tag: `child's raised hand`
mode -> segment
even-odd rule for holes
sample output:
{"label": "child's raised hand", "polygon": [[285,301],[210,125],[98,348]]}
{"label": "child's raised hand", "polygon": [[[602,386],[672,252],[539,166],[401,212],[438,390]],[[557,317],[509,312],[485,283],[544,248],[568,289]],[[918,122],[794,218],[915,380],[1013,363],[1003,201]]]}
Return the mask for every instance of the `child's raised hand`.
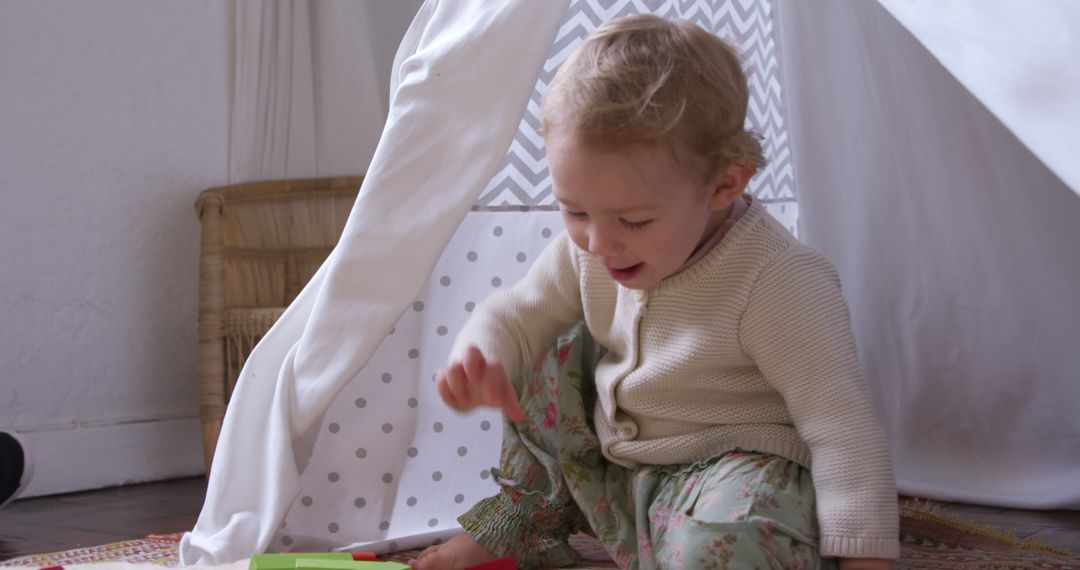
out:
{"label": "child's raised hand", "polygon": [[512,421],[519,422],[525,419],[524,413],[519,404],[517,395],[501,363],[496,359],[488,359],[475,346],[468,346],[461,361],[451,361],[447,368],[436,375],[436,387],[442,399],[452,408],[459,411],[467,411],[479,406],[488,406],[498,408]]}

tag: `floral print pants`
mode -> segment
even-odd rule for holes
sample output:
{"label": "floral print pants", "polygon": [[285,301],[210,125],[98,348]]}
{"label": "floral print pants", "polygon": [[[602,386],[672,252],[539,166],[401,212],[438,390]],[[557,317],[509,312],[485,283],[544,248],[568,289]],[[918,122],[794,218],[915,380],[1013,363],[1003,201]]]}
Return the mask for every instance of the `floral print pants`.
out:
{"label": "floral print pants", "polygon": [[645,466],[630,470],[609,462],[602,455],[591,421],[597,393],[591,375],[602,353],[582,324],[563,336],[537,362],[531,377],[520,378],[515,386],[527,417],[526,422],[505,425],[500,468],[491,470],[501,487],[499,495],[483,500],[458,519],[465,531],[483,546],[500,556],[513,556],[520,569],[566,566],[575,563],[579,557],[566,541],[570,533],[585,532],[595,535],[621,568],[815,569],[836,568],[836,560],[819,556],[814,492],[810,471],[782,457],[735,449],[691,465]]}

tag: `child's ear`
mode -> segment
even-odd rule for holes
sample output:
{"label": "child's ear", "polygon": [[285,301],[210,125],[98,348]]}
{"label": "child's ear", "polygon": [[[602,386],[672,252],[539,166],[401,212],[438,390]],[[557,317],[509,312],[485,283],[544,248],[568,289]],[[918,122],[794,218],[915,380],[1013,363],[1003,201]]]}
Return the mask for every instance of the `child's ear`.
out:
{"label": "child's ear", "polygon": [[710,202],[711,208],[715,210],[727,210],[736,199],[742,196],[750,180],[756,172],[756,167],[751,161],[743,159],[737,159],[724,166],[714,179]]}

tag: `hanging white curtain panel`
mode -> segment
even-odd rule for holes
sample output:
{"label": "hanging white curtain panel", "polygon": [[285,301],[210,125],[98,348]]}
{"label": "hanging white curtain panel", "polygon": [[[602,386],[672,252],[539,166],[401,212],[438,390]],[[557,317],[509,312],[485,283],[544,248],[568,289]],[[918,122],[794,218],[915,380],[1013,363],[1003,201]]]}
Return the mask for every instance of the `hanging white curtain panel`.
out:
{"label": "hanging white curtain panel", "polygon": [[[993,61],[1004,79],[987,69],[974,88],[942,61],[963,56],[930,48],[898,18],[875,2],[825,2],[812,4],[786,0],[780,6],[785,69],[800,196],[801,238],[831,258],[840,272],[866,376],[892,444],[899,492],[913,496],[1016,508],[1080,508],[1080,454],[1078,448],[1080,389],[1080,296],[1076,295],[1080,276],[1080,201],[1049,156],[1026,144],[1033,135],[1076,155],[1068,136],[1016,132],[994,101],[985,101],[983,87],[1021,86],[1006,77],[1032,72],[1028,65],[1005,57]],[[951,23],[955,42],[978,44],[973,38],[993,38],[994,47],[1019,52],[1053,41],[1031,38],[1023,17],[1000,19],[989,29],[991,16],[1018,15],[1020,5],[995,13],[994,2],[979,5],[980,17],[953,19],[961,3],[919,17]],[[1076,66],[1074,52],[1055,50],[1031,60]],[[1070,116],[1033,104],[1025,113],[1048,113],[1041,123]],[[1022,87],[1035,92],[1066,77],[1067,73]],[[1054,13],[1055,2],[1024,6],[1026,12]],[[1042,31],[1076,29],[1057,22]]]}

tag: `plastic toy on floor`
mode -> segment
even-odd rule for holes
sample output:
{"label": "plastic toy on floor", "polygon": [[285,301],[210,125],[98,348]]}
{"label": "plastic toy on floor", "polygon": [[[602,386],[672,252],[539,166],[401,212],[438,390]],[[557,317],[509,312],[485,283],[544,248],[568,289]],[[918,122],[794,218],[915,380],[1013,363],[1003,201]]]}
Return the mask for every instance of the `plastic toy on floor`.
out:
{"label": "plastic toy on floor", "polygon": [[[331,552],[329,553],[279,553],[257,554],[251,557],[248,570],[409,570],[409,565],[391,561],[378,561],[375,554],[370,552]],[[511,556],[465,568],[465,570],[518,570]]]}
{"label": "plastic toy on floor", "polygon": [[373,553],[367,552],[334,552],[330,553],[283,553],[257,554],[251,557],[249,570],[408,570],[410,566],[398,562],[386,561],[378,561]]}
{"label": "plastic toy on floor", "polygon": [[386,561],[346,560],[334,560],[303,558],[297,558],[295,565],[295,570],[409,570],[409,566],[400,562]]}

